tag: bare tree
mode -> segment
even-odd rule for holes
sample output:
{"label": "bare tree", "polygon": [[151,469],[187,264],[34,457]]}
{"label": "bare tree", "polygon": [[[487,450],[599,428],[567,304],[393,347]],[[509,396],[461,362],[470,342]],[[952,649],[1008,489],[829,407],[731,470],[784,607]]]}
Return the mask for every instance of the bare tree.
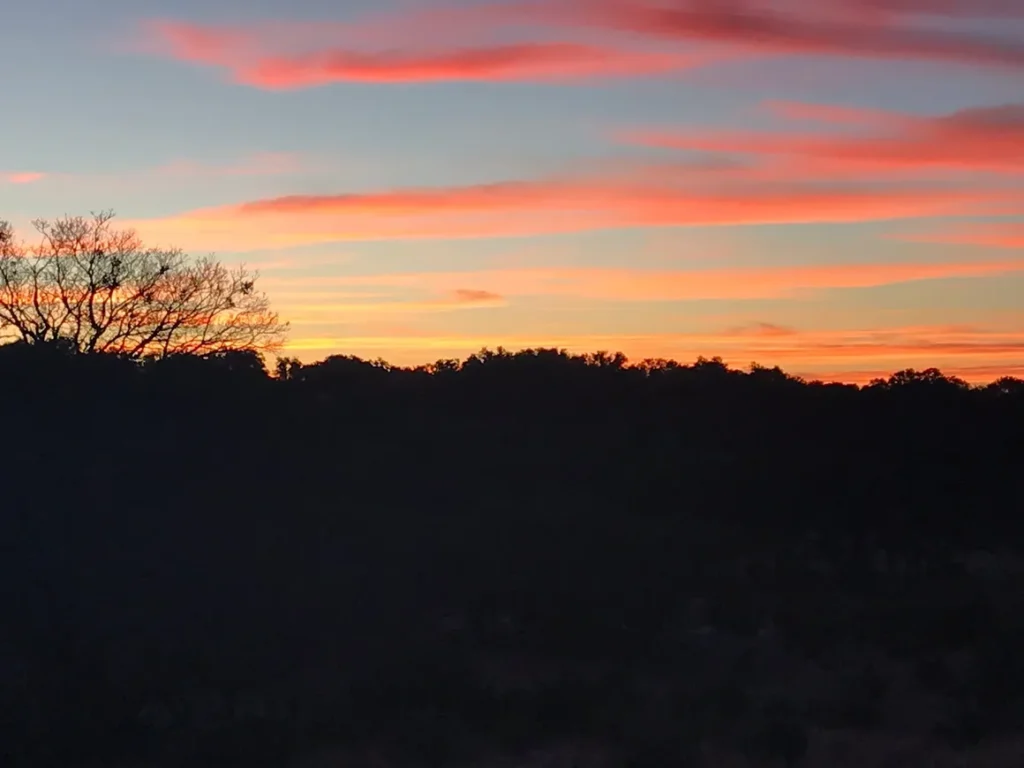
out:
{"label": "bare tree", "polygon": [[254,287],[257,275],[241,267],[229,269],[210,258],[190,259],[179,249],[146,248],[134,231],[111,228],[112,212],[104,212],[88,217],[67,217],[51,222],[43,220],[32,222],[42,239],[35,247],[19,243],[9,222],[0,221],[0,337],[17,338],[32,343],[67,340],[84,352],[111,352],[138,358],[183,353],[201,354],[230,350],[275,351],[282,344],[287,327],[269,308],[268,298]]}

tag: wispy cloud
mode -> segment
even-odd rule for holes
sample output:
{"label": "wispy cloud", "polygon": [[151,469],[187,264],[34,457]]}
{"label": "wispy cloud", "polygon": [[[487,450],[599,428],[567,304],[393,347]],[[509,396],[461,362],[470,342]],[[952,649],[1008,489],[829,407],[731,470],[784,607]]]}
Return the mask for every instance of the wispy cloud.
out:
{"label": "wispy cloud", "polygon": [[294,27],[285,47],[271,25],[245,28],[210,27],[180,22],[161,21],[148,24],[145,29],[149,37],[144,48],[182,61],[223,68],[235,82],[266,89],[297,89],[342,82],[539,81],[652,74],[694,65],[694,58],[683,54],[646,51],[619,46],[602,46],[566,41],[526,41],[487,44],[465,41],[424,47],[422,31],[397,46],[373,50],[354,46],[325,45],[311,30],[306,46],[297,41]]}
{"label": "wispy cloud", "polygon": [[370,318],[412,316],[501,307],[507,304],[506,297],[491,291],[459,288],[441,291],[436,290],[411,298],[394,291],[395,286],[382,286],[385,290],[359,290],[359,282],[351,284],[356,290],[326,290],[322,281],[314,281],[319,285],[313,290],[302,290],[304,282],[266,280],[278,309],[288,317],[293,326],[300,328],[335,324],[341,321],[364,321]]}
{"label": "wispy cloud", "polygon": [[904,127],[908,120],[905,115],[884,110],[860,108],[829,104],[820,104],[790,101],[772,100],[764,103],[763,108],[776,115],[794,121],[807,121],[848,126],[878,127],[891,129]]}
{"label": "wispy cloud", "polygon": [[[420,290],[430,295],[452,296],[455,300],[487,301],[498,298],[549,297],[624,302],[773,299],[786,298],[835,289],[865,288],[924,280],[987,277],[1024,272],[1024,258],[970,262],[878,263],[794,267],[732,268],[689,270],[652,270],[586,267],[561,267],[337,276],[329,278],[267,278],[263,283],[272,296],[277,291],[288,291],[294,296],[304,289],[314,291],[395,288]],[[765,336],[780,335],[785,329],[763,325],[739,329],[744,333]],[[470,284],[478,287],[470,291],[453,287]]]}
{"label": "wispy cloud", "polygon": [[756,337],[778,337],[795,335],[798,332],[792,328],[771,323],[763,322],[734,327],[724,331],[722,335],[727,336]]}
{"label": "wispy cloud", "polygon": [[983,171],[1006,174],[1019,174],[1024,168],[1024,107],[1023,103],[962,110],[939,116],[926,117],[874,111],[868,112],[818,105],[789,105],[771,108],[789,116],[821,118],[859,128],[875,126],[879,128],[854,135],[836,135],[710,131],[639,130],[623,134],[625,140],[652,146],[709,152],[801,158],[816,163],[803,169],[808,174],[831,167],[843,167],[877,171],[937,169]]}
{"label": "wispy cloud", "polygon": [[[1001,36],[962,31],[963,26],[934,24],[935,19],[956,22],[1024,18],[1017,0],[680,0],[671,4],[653,0],[514,0],[483,4],[438,6],[375,16],[348,24],[277,22],[238,27],[213,27],[166,19],[147,22],[140,48],[188,62],[227,69],[235,81],[267,88],[293,88],[345,81],[400,82],[442,80],[525,80],[646,73],[708,61],[702,56],[653,54],[651,46],[660,42],[684,43],[720,57],[804,54],[881,59],[927,60],[1014,69],[1024,69],[1024,42],[1011,32]],[[603,46],[592,46],[582,41],[597,32],[609,41]],[[617,41],[630,37],[629,48]]]}
{"label": "wispy cloud", "polygon": [[10,172],[8,173],[0,173],[0,178],[8,183],[18,185],[35,183],[45,178],[47,174],[40,172]]}
{"label": "wispy cloud", "polygon": [[651,74],[679,69],[692,61],[677,55],[634,52],[567,43],[521,43],[512,45],[461,49],[449,51],[414,53],[380,53],[368,54],[344,51],[334,51],[295,57],[268,57],[250,67],[236,68],[233,76],[237,82],[269,89],[288,89],[318,86],[336,82],[377,82],[382,83],[448,81],[538,81]]}
{"label": "wispy cloud", "polygon": [[930,24],[915,23],[909,16],[940,14],[965,19],[981,19],[1010,14],[1011,2],[935,2],[890,0],[822,3],[818,0],[779,2],[729,2],[725,0],[684,0],[668,5],[650,0],[581,0],[560,5],[566,22],[623,30],[659,38],[686,41],[712,42],[739,48],[754,54],[812,54],[885,59],[919,59],[1024,69],[1024,42],[1012,34],[1001,37],[946,30]]}
{"label": "wispy cloud", "polygon": [[130,221],[147,239],[194,248],[237,251],[339,241],[426,238],[473,238],[575,232],[615,228],[854,222],[940,216],[979,215],[1020,203],[1023,193],[1014,190],[967,187],[959,184],[911,183],[855,184],[779,178],[762,181],[756,172],[748,178],[744,172],[723,174],[722,180],[704,173],[697,184],[689,171],[668,165],[635,173],[581,176],[429,188],[401,188],[374,192],[273,198],[189,212],[168,218]]}
{"label": "wispy cloud", "polygon": [[894,16],[915,16],[959,18],[983,18],[1004,19],[1024,18],[1024,6],[1016,0],[822,0],[823,7],[846,11],[856,14],[871,12]]}
{"label": "wispy cloud", "polygon": [[154,187],[165,188],[170,184],[190,185],[200,181],[210,181],[240,177],[285,176],[328,171],[329,165],[315,166],[304,156],[297,153],[277,152],[256,152],[237,156],[232,159],[222,159],[214,161],[180,158],[154,165],[117,171],[44,173],[38,172],[0,173],[0,184],[5,183],[26,185],[45,180],[57,181],[66,189],[79,188],[93,199],[115,193],[119,195],[150,192]]}
{"label": "wispy cloud", "polygon": [[451,302],[460,305],[488,306],[504,304],[505,299],[501,295],[491,291],[461,288],[453,291],[450,298]]}

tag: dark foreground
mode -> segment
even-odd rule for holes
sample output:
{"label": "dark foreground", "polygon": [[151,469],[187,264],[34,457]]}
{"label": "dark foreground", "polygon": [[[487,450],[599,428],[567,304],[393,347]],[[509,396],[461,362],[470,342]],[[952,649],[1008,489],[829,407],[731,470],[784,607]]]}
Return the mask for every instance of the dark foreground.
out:
{"label": "dark foreground", "polygon": [[284,363],[276,380],[245,354],[138,364],[44,348],[0,347],[2,609],[0,651],[0,761],[15,766],[508,766],[1024,765],[1024,525],[1024,383],[1008,380],[974,389],[934,372],[904,373],[865,389],[805,384],[772,369],[740,374],[717,364],[624,366],[617,358],[494,354],[411,372],[339,358],[306,368]]}

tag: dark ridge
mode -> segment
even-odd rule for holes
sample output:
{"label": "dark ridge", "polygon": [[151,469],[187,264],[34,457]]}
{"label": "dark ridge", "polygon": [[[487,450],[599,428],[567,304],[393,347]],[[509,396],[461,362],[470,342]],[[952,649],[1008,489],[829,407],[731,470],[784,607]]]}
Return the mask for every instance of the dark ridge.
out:
{"label": "dark ridge", "polygon": [[620,355],[500,350],[410,370],[338,355],[308,366],[282,359],[271,376],[257,354],[229,353],[138,362],[46,344],[0,346],[0,538],[4,620],[0,627],[0,756],[5,766],[288,765],[319,748],[380,752],[400,766],[404,754],[436,766],[557,743],[598,744],[620,765],[715,765],[716,748],[800,764],[830,734],[916,733],[930,749],[977,749],[1012,734],[1024,719],[1024,583],[1024,471],[1024,381],[1010,378],[975,387],[934,370],[904,371],[864,387],[801,381],[776,368],[730,369],[719,361],[629,363]]}

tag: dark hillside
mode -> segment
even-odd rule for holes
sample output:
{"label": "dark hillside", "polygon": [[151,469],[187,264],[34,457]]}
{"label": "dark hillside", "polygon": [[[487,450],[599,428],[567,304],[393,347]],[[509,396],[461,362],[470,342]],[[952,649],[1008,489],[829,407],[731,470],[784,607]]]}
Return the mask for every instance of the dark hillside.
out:
{"label": "dark hillside", "polygon": [[596,741],[625,759],[669,760],[723,743],[759,759],[841,731],[913,733],[931,748],[961,749],[1007,737],[1024,718],[1024,670],[1013,651],[1024,644],[1021,565],[1024,546],[1024,382],[1009,380],[974,388],[933,371],[903,372],[864,388],[804,382],[762,367],[743,373],[706,359],[690,366],[543,351],[481,353],[465,361],[409,370],[339,356],[306,366],[283,360],[273,378],[254,355],[237,353],[139,363],[48,346],[0,346],[3,613],[0,646],[2,748],[19,765],[86,765],[91,758],[278,765],[318,745],[374,746],[454,765],[462,757],[571,739]]}

